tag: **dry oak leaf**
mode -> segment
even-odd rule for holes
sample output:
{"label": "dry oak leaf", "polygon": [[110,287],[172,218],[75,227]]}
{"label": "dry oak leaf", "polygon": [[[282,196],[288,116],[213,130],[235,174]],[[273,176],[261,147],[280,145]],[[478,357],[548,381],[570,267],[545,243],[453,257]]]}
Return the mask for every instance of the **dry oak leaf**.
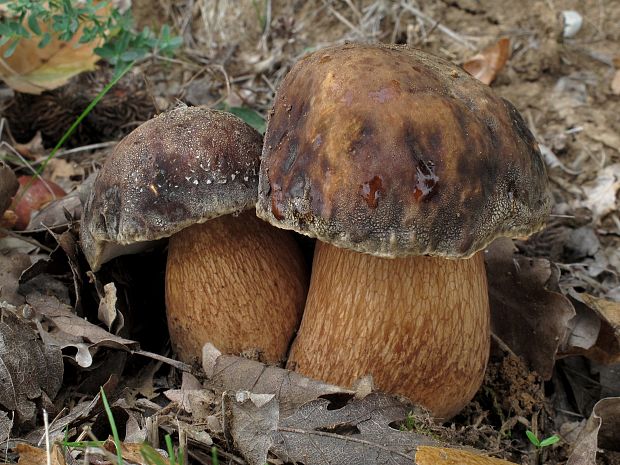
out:
{"label": "dry oak leaf", "polygon": [[493,332],[517,354],[525,359],[530,367],[547,380],[551,378],[557,353],[569,334],[569,322],[575,315],[575,309],[569,300],[559,292],[558,282],[559,272],[556,266],[548,260],[518,256],[514,254],[515,250],[512,240],[503,238],[495,241],[486,250],[485,257],[491,313],[491,323]]}
{"label": "dry oak leaf", "polygon": [[464,63],[462,67],[470,74],[477,79],[487,85],[491,84],[495,79],[497,75],[505,65],[510,55],[510,40],[507,38],[501,38],[498,42],[486,48],[480,53],[471,58]]}
{"label": "dry oak leaf", "polygon": [[508,465],[508,462],[469,451],[447,447],[419,434],[398,429],[397,424],[405,419],[411,408],[393,397],[376,392],[361,399],[355,399],[341,407],[332,405],[328,399],[318,399],[303,405],[292,415],[281,419],[277,399],[272,395],[259,395],[243,391],[224,394],[224,417],[225,431],[250,465],[261,465],[266,462],[269,451],[285,463],[303,463],[307,465],[364,465],[369,464],[412,465]]}
{"label": "dry oak leaf", "polygon": [[287,415],[293,412],[301,405],[322,396],[332,396],[339,395],[351,397],[356,394],[354,391],[305,377],[298,373],[285,369],[232,355],[224,355],[209,342],[203,347],[202,362],[203,370],[208,378],[205,387],[220,393],[227,391],[243,391],[250,390],[255,394],[275,394],[279,403],[279,412],[283,415]]}
{"label": "dry oak leaf", "polygon": [[62,356],[59,348],[42,343],[28,323],[14,313],[14,307],[4,303],[0,307],[0,407],[17,413],[18,422],[27,421],[33,418],[36,412],[36,408],[33,401],[41,397],[44,392],[51,400],[55,397],[62,384],[63,372]]}
{"label": "dry oak leaf", "polygon": [[[8,86],[17,91],[32,94],[39,94],[47,90],[52,90],[65,84],[74,76],[82,72],[95,69],[95,65],[100,57],[94,53],[94,49],[102,45],[102,40],[96,40],[83,44],[79,44],[82,30],[78,30],[71,41],[65,42],[54,36],[50,42],[43,48],[38,47],[40,37],[33,37],[29,39],[21,39],[12,55],[4,59],[3,54],[10,45],[10,41],[0,48],[0,79],[4,80]],[[49,31],[45,25],[40,25],[43,33]]]}

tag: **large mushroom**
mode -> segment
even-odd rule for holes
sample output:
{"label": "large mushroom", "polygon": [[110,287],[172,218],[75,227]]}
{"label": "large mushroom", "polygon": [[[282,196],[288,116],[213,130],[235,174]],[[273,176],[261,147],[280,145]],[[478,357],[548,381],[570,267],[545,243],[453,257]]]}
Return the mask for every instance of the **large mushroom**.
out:
{"label": "large mushroom", "polygon": [[300,320],[306,293],[307,278],[301,251],[289,233],[272,227],[255,216],[259,160],[262,143],[261,136],[243,121],[231,114],[202,107],[183,107],[163,114],[141,125],[119,143],[99,173],[85,207],[81,230],[81,243],[90,266],[95,271],[112,258],[146,249],[162,238],[170,237],[166,275],[166,308],[171,340],[180,358],[188,362],[200,355],[203,344],[210,342],[228,354],[258,349],[267,361],[276,362],[285,359],[290,342]]}
{"label": "large mushroom", "polygon": [[535,141],[515,107],[462,70],[444,60],[418,50],[398,46],[347,44],[310,53],[294,66],[278,90],[266,134],[261,163],[257,215],[277,226],[317,238],[311,282],[301,327],[291,349],[288,366],[306,375],[344,386],[369,373],[379,389],[402,394],[428,407],[438,417],[451,417],[469,401],[480,386],[488,358],[490,338],[487,287],[482,250],[498,236],[523,237],[541,229],[551,204],[544,164]]}

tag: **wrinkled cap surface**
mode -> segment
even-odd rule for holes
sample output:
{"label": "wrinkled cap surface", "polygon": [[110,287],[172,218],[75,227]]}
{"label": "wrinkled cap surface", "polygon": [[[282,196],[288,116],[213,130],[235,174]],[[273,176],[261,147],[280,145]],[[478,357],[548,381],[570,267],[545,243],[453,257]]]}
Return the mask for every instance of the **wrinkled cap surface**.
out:
{"label": "wrinkled cap surface", "polygon": [[298,62],[283,81],[276,97],[265,138],[261,162],[257,215],[277,226],[297,231],[335,245],[379,256],[390,257],[424,254],[451,257],[469,257],[499,236],[526,236],[542,228],[551,205],[545,168],[537,144],[517,110],[508,102],[459,68],[442,59],[417,50],[396,46],[348,44],[316,51]]}
{"label": "wrinkled cap surface", "polygon": [[92,269],[96,271],[105,262],[117,256],[142,250],[158,239],[168,237],[193,224],[200,223],[219,216],[252,208],[256,202],[259,160],[262,143],[260,134],[234,115],[202,107],[183,107],[160,115],[138,127],[118,144],[97,176],[85,206],[81,230],[82,247]]}

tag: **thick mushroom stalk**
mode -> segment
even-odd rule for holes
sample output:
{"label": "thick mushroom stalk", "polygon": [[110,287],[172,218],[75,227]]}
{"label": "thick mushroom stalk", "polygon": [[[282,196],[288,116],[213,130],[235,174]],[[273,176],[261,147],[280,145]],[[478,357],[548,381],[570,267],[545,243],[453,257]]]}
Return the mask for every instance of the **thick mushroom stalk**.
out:
{"label": "thick mushroom stalk", "polygon": [[490,333],[487,285],[482,252],[469,259],[457,260],[420,256],[397,259],[378,258],[317,242],[310,287],[302,324],[289,356],[289,366],[299,372],[334,384],[346,385],[367,374],[372,374],[376,389],[415,396],[415,400],[441,417],[450,417],[456,414],[475,393],[482,382],[489,352]]}
{"label": "thick mushroom stalk", "polygon": [[254,350],[262,352],[267,361],[278,362],[284,358],[302,313],[307,279],[303,256],[291,236],[255,218],[259,160],[262,144],[261,135],[234,115],[201,107],[174,109],[141,125],[118,144],[95,180],[92,191],[85,205],[81,231],[82,248],[94,272],[104,263],[117,256],[144,250],[163,238],[171,238],[166,280],[167,315],[173,346],[181,360],[190,361],[200,357],[202,345],[210,341],[223,351],[233,353]]}
{"label": "thick mushroom stalk", "polygon": [[288,232],[274,228],[256,217],[252,209],[237,216],[227,215],[185,229],[170,238],[166,275],[166,303],[168,323],[171,337],[177,352],[185,359],[200,353],[203,345],[210,341],[222,352],[236,354],[253,349],[259,350],[267,361],[277,362],[285,359],[292,336],[298,328],[305,299],[307,282],[304,261],[298,245]]}
{"label": "thick mushroom stalk", "polygon": [[257,215],[275,225],[317,238],[317,248],[306,309],[289,362],[306,375],[348,385],[364,374],[372,374],[379,389],[399,393],[430,408],[438,418],[453,415],[472,398],[481,381],[489,349],[488,308],[483,263],[479,253],[496,237],[526,236],[542,228],[551,204],[544,164],[534,138],[513,106],[459,68],[446,61],[420,51],[397,46],[348,44],[320,50],[302,58],[284,79],[277,94],[265,137],[260,171]]}

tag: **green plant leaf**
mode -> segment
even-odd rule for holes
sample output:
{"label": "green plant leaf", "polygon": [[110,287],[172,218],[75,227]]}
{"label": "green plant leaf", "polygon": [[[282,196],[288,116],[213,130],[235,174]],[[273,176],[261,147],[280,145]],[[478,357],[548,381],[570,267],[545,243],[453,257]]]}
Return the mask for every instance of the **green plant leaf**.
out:
{"label": "green plant leaf", "polygon": [[526,435],[532,444],[537,447],[541,447],[541,445],[540,441],[537,437],[532,431],[528,430],[526,430]]}
{"label": "green plant leaf", "polygon": [[37,18],[34,14],[30,14],[28,18],[28,25],[32,32],[37,35],[41,35],[41,31]]}
{"label": "green plant leaf", "polygon": [[545,439],[540,442],[540,447],[546,447],[554,444],[560,441],[560,437],[558,435],[554,435]]}
{"label": "green plant leaf", "polygon": [[266,122],[264,118],[257,112],[251,108],[243,107],[229,107],[225,105],[220,108],[228,112],[232,113],[240,118],[259,132],[259,133],[264,134],[266,129]]}

